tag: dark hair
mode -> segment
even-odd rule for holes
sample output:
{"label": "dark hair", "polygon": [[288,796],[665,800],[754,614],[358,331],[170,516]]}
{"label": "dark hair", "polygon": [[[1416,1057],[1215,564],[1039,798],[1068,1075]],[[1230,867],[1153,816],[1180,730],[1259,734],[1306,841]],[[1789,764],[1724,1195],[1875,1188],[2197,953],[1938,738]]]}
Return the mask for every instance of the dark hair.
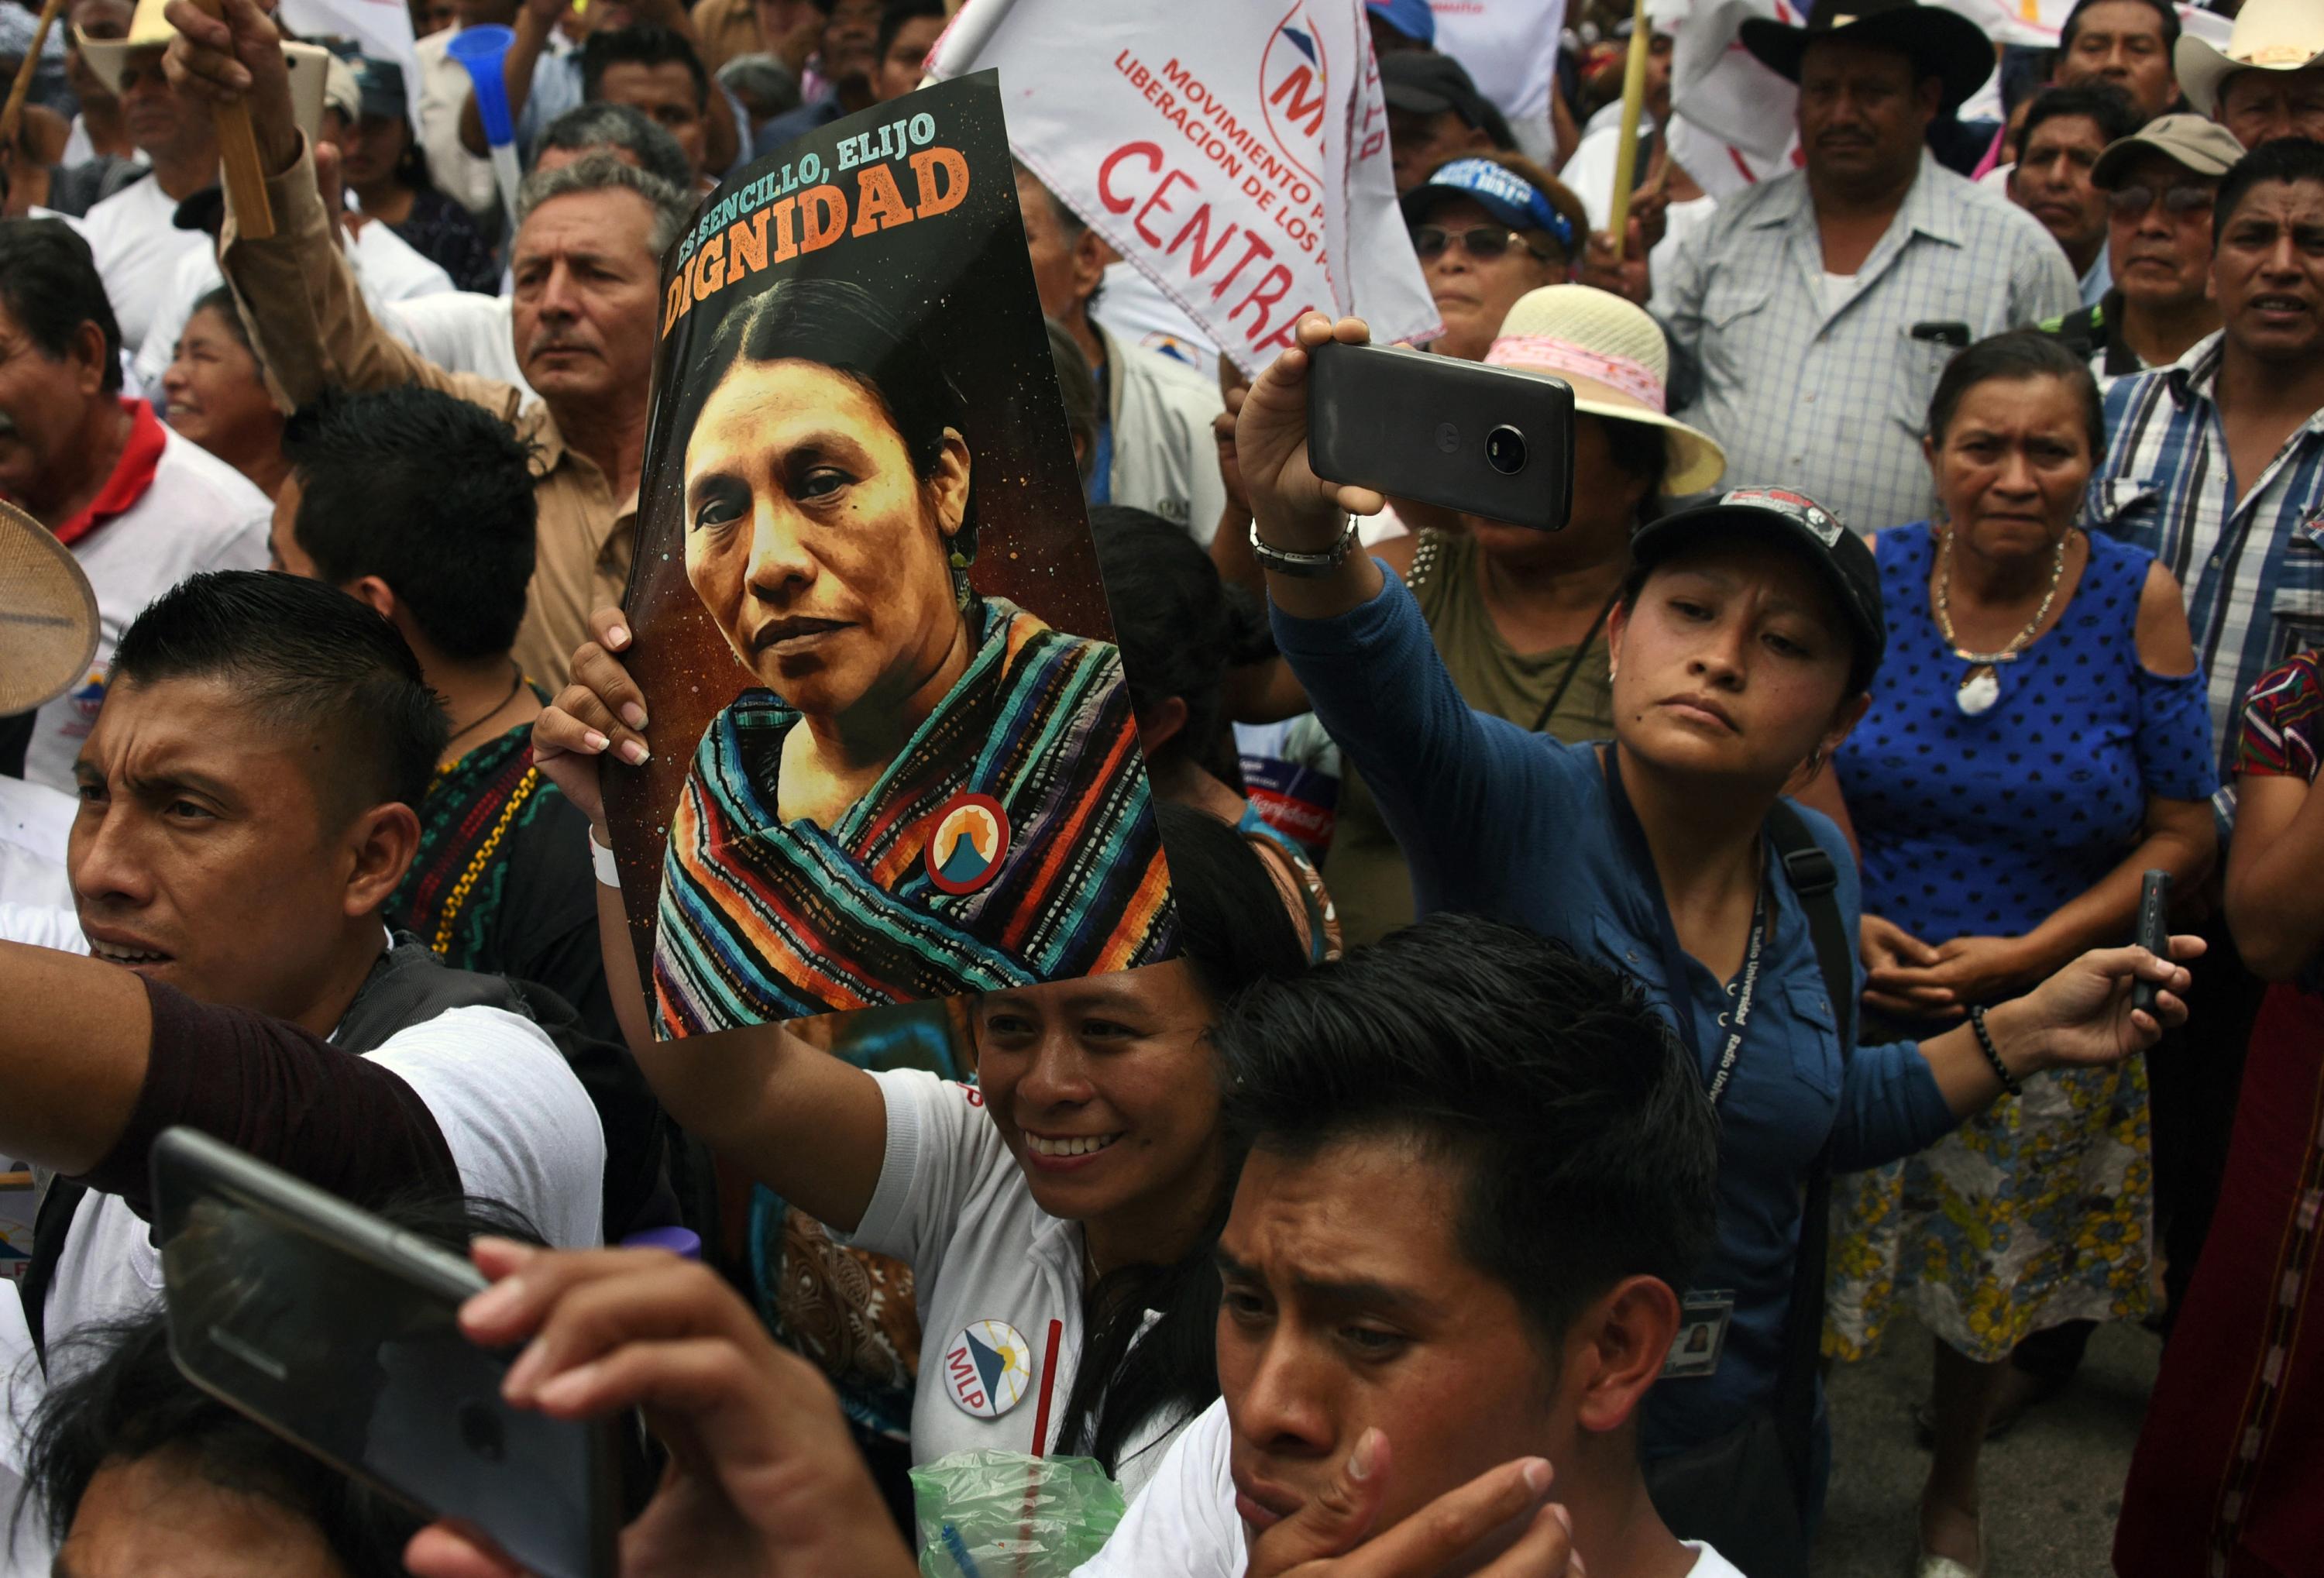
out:
{"label": "dark hair", "polygon": [[176,678],[231,678],[239,699],[277,728],[314,738],[321,747],[309,753],[326,811],[346,818],[370,806],[392,801],[418,807],[448,736],[446,716],[402,635],[367,605],[323,583],[271,572],[230,570],[191,575],[147,605],[121,636],[112,666],[115,683],[155,683]]}
{"label": "dark hair", "polygon": [[527,447],[501,419],[481,406],[415,383],[363,394],[328,390],[288,419],[282,450],[300,486],[293,535],[324,581],[338,587],[368,575],[383,578],[429,644],[456,662],[507,654],[522,620],[535,561],[536,500]]}
{"label": "dark hair", "polygon": [[52,361],[70,355],[73,341],[83,323],[95,322],[102,332],[105,347],[100,392],[116,395],[121,388],[122,334],[88,242],[60,218],[12,218],[0,221],[0,300],[36,346]]}
{"label": "dark hair", "polygon": [[[1116,1475],[1132,1434],[1164,1414],[1189,1418],[1218,1398],[1215,1337],[1221,1287],[1213,1250],[1230,1208],[1240,1152],[1236,1150],[1198,1242],[1175,1264],[1128,1266],[1108,1272],[1088,1293],[1084,1340],[1071,1393],[1065,1401],[1057,1439],[1062,1450],[1094,1457]],[[1264,856],[1235,828],[1192,807],[1158,801],[1154,808],[1170,868],[1181,952],[1222,1016],[1236,995],[1264,982],[1286,980],[1305,973],[1309,960]]]}
{"label": "dark hair", "polygon": [[[2129,0],[2129,3],[2144,5],[2154,13],[2161,25],[2163,55],[2172,56],[2182,30],[2181,20],[2174,7],[2165,0]],[[2113,3],[2116,0],[2078,0],[2061,30],[2058,51],[2061,55],[2070,53],[2077,37],[2084,14],[2094,5]]]}
{"label": "dark hair", "polygon": [[895,39],[908,22],[921,19],[946,20],[948,14],[943,0],[888,0],[879,23],[874,60],[883,62]]}
{"label": "dark hair", "polygon": [[1641,512],[1652,508],[1654,500],[1664,492],[1669,472],[1670,454],[1665,429],[1651,423],[1624,420],[1615,416],[1600,416],[1596,420],[1604,435],[1610,460],[1625,476],[1646,483]]}
{"label": "dark hair", "polygon": [[1132,706],[1147,716],[1174,696],[1185,704],[1185,726],[1159,752],[1165,760],[1189,754],[1206,762],[1222,724],[1222,688],[1228,668],[1261,660],[1276,651],[1265,610],[1247,591],[1224,586],[1208,552],[1185,531],[1144,510],[1110,504],[1091,509],[1089,518]]}
{"label": "dark hair", "polygon": [[[690,435],[711,396],[736,364],[798,359],[820,365],[853,381],[881,406],[902,440],[917,475],[925,482],[936,473],[947,428],[965,438],[970,429],[965,399],[933,350],[874,295],[852,281],[796,277],[770,285],[745,305],[724,315],[702,353],[673,411],[669,432]],[[952,540],[953,551],[973,560],[976,550],[977,512],[973,490],[961,526]]]}
{"label": "dark hair", "polygon": [[2020,132],[2020,152],[2031,146],[2036,129],[2051,118],[2083,117],[2090,120],[2098,131],[2103,147],[2134,135],[2144,123],[2127,95],[2110,83],[2089,82],[2068,86],[2045,88],[2034,96]]}
{"label": "dark hair", "polygon": [[[51,1347],[47,1369],[52,1380],[28,1428],[23,1490],[13,1515],[12,1531],[35,1509],[51,1545],[63,1546],[91,1483],[102,1470],[167,1455],[219,1490],[265,1500],[313,1525],[334,1557],[355,1578],[403,1578],[401,1550],[427,1519],[201,1391],[178,1370],[169,1348],[167,1318],[158,1307],[136,1317],[81,1327]],[[384,1204],[378,1212],[397,1226],[464,1254],[470,1237],[485,1232],[540,1244],[541,1237],[519,1213],[493,1204],[411,1192]]]}
{"label": "dark hair", "polygon": [[[2269,140],[2248,151],[2223,177],[2215,199],[2213,241],[2215,253],[2228,223],[2246,195],[2260,184],[2316,182],[2324,184],[2324,142],[2301,137],[2286,137]],[[5,274],[5,255],[0,255],[0,276]]]}
{"label": "dark hair", "polygon": [[549,149],[579,152],[600,149],[617,150],[632,154],[641,169],[664,180],[680,193],[691,190],[695,178],[685,153],[674,136],[633,106],[599,101],[577,106],[553,119],[537,140],[536,152]]}
{"label": "dark hair", "polygon": [[2064,382],[2079,399],[2094,466],[2107,452],[2107,435],[2103,401],[2087,361],[2058,337],[2031,328],[2007,331],[1989,337],[1956,354],[1944,367],[1932,395],[1927,419],[1929,442],[1941,448],[1961,401],[1970,390],[1993,380],[2020,382],[2052,376]]}
{"label": "dark hair", "polygon": [[[580,51],[584,100],[595,101],[601,97],[602,78],[607,67],[618,64],[635,64],[649,67],[675,63],[686,65],[696,85],[697,111],[707,109],[711,80],[698,53],[687,38],[673,30],[653,24],[639,23],[589,34]],[[691,189],[690,177],[684,189]]]}
{"label": "dark hair", "polygon": [[1065,328],[1052,318],[1043,318],[1070,437],[1082,442],[1077,465],[1084,486],[1093,474],[1097,455],[1097,437],[1100,421],[1098,396],[1094,375],[1083,351]]}
{"label": "dark hair", "polygon": [[1460,1171],[1461,1204],[1451,1231],[1463,1257],[1511,1292],[1549,1355],[1585,1305],[1626,1276],[1648,1275],[1679,1290],[1714,1237],[1719,1127],[1698,1072],[1634,980],[1521,928],[1478,917],[1441,912],[1338,961],[1246,992],[1216,1031],[1230,1077],[1226,1115],[1237,1143],[1295,1159],[1310,1158],[1340,1140],[1371,1136],[1409,1137]]}
{"label": "dark hair", "polygon": [[188,313],[188,322],[195,316],[206,311],[214,313],[222,319],[235,341],[245,350],[255,354],[245,325],[241,318],[235,299],[229,288],[221,285],[205,292],[195,300]]}

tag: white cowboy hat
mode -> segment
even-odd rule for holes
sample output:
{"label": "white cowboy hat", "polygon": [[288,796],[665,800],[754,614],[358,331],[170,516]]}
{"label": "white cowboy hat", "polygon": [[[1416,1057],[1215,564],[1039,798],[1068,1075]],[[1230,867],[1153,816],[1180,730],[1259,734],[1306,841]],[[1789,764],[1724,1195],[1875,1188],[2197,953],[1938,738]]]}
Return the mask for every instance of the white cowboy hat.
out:
{"label": "white cowboy hat", "polygon": [[1668,349],[1662,329],[1645,310],[1608,291],[1578,284],[1555,284],[1529,291],[1511,307],[1484,362],[1564,379],[1574,389],[1576,411],[1610,420],[1646,424],[1664,429],[1669,466],[1662,491],[1674,496],[1702,492],[1715,485],[1725,470],[1725,452],[1710,436],[1667,415]]}
{"label": "white cowboy hat", "polygon": [[176,35],[176,31],[164,15],[165,0],[137,0],[126,36],[117,40],[101,40],[79,36],[77,41],[82,56],[94,75],[116,96],[122,91],[122,72],[131,54],[138,51],[164,49]]}
{"label": "white cowboy hat", "polygon": [[91,585],[70,552],[54,535],[17,507],[0,501],[0,715],[31,711],[84,680],[99,642],[98,610]]}
{"label": "white cowboy hat", "polygon": [[2245,69],[2293,70],[2324,65],[2324,5],[2316,0],[2247,0],[2235,23],[2225,51],[2190,32],[2181,35],[2173,52],[2177,79],[2190,102],[2203,114],[2217,115],[2220,91],[2227,77]]}

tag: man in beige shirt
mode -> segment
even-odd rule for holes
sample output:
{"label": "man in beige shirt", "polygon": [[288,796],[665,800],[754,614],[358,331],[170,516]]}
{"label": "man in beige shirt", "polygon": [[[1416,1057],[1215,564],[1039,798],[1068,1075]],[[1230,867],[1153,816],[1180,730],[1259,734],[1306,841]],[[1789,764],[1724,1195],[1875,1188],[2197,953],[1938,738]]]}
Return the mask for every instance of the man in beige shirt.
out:
{"label": "man in beige shirt", "polygon": [[180,31],[167,60],[171,80],[186,92],[247,100],[278,234],[264,240],[240,236],[230,221],[223,236],[223,263],[259,357],[281,397],[295,408],[331,386],[361,392],[420,382],[494,411],[535,448],[539,556],[514,654],[530,678],[561,687],[591,609],[620,602],[631,564],[658,313],[659,260],[688,217],[686,194],[609,154],[593,154],[527,180],[513,252],[512,340],[517,358],[537,400],[505,383],[438,368],[392,338],[372,316],[337,246],[316,186],[311,153],[297,128],[274,26],[253,0],[226,0],[224,22],[208,17],[189,0],[173,0],[169,14]]}

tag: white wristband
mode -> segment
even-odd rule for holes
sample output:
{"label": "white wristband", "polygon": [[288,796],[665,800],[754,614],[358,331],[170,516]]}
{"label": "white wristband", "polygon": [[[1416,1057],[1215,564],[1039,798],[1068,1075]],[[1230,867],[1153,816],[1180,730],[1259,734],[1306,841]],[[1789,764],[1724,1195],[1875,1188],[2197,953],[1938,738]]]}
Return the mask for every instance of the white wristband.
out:
{"label": "white wristband", "polygon": [[594,826],[587,836],[595,879],[600,884],[618,891],[621,885],[615,852],[598,841]]}

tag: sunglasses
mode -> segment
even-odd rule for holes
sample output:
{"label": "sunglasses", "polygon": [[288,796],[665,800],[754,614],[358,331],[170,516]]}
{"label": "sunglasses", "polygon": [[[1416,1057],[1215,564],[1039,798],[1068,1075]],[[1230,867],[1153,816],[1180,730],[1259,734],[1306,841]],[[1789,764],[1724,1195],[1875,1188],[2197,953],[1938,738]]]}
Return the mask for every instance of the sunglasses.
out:
{"label": "sunglasses", "polygon": [[2158,194],[2154,189],[2140,184],[2117,189],[2107,195],[2108,208],[2115,216],[2129,218],[2145,215],[2159,197],[2166,214],[2174,218],[2183,218],[2200,212],[2209,212],[2214,205],[2214,194],[2205,187],[2175,186]]}
{"label": "sunglasses", "polygon": [[1425,263],[1435,260],[1452,245],[1458,244],[1471,258],[1480,262],[1489,262],[1506,255],[1513,246],[1520,246],[1540,258],[1545,255],[1522,240],[1517,233],[1503,226],[1483,226],[1454,231],[1434,224],[1411,226],[1410,236],[1417,257]]}

